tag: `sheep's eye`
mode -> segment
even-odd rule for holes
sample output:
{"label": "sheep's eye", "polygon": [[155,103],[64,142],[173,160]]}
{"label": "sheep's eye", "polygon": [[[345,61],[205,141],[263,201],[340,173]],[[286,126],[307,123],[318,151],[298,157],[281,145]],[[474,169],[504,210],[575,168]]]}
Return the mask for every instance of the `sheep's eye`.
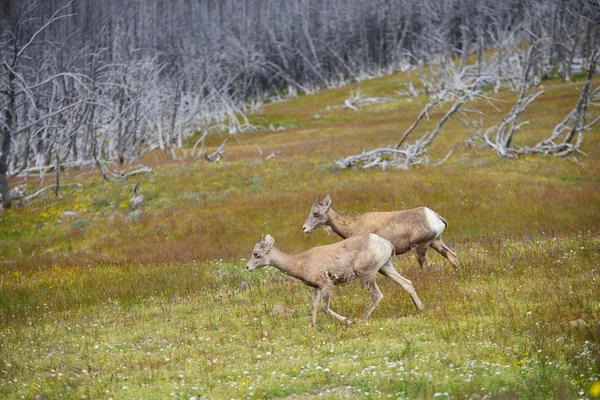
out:
{"label": "sheep's eye", "polygon": [[254,252],[253,255],[255,258],[260,258],[260,254],[258,252]]}

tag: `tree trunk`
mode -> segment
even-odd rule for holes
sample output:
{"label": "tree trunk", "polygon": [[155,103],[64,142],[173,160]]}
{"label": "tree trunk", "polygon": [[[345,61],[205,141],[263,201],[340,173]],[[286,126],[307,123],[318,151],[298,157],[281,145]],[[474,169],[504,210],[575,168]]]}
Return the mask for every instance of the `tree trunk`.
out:
{"label": "tree trunk", "polygon": [[60,198],[59,189],[60,191],[60,167],[61,169],[60,161],[60,157],[58,149],[57,148],[56,157],[56,178],[55,189],[54,191],[57,198]]}
{"label": "tree trunk", "polygon": [[2,128],[2,138],[0,160],[0,189],[2,197],[2,207],[5,209],[11,208],[12,196],[9,186],[8,179],[8,153],[10,150],[10,146],[11,138],[9,130],[6,128]]}
{"label": "tree trunk", "polygon": [[4,112],[4,126],[1,130],[2,134],[2,141],[0,151],[0,191],[2,195],[2,205],[5,210],[11,207],[12,199],[12,194],[9,187],[8,177],[9,155],[12,138],[13,120],[15,108],[15,91],[14,82],[15,76],[11,69],[8,73],[8,96],[9,100]]}

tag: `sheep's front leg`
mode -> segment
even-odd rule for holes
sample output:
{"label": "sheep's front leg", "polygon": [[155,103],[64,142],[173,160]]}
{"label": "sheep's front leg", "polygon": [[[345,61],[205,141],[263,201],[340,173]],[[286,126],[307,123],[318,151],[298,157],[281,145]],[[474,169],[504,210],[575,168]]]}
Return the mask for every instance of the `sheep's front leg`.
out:
{"label": "sheep's front leg", "polygon": [[374,310],[378,304],[383,298],[382,294],[376,283],[375,275],[371,275],[361,279],[363,286],[370,294],[372,298],[371,304],[367,310],[362,318],[362,321],[366,321]]}
{"label": "sheep's front leg", "polygon": [[416,252],[417,259],[422,270],[428,270],[429,268],[429,263],[427,257],[426,252],[429,246],[429,243],[425,243],[427,244],[422,244],[418,245],[414,248],[415,254]]}
{"label": "sheep's front leg", "polygon": [[321,289],[321,293],[323,301],[323,306],[322,308],[324,312],[335,318],[343,324],[348,325],[353,324],[353,321],[336,313],[332,310],[330,308],[331,287],[326,287]]}
{"label": "sheep's front leg", "polygon": [[314,288],[313,293],[312,312],[311,325],[314,326],[316,325],[316,319],[318,306],[321,298],[321,289],[317,288]]}

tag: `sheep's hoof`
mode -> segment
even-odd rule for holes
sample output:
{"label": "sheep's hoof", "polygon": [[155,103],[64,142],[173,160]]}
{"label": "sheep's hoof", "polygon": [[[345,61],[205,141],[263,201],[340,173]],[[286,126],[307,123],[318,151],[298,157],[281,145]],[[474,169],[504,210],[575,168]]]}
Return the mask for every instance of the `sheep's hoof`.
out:
{"label": "sheep's hoof", "polygon": [[342,323],[347,326],[349,326],[355,323],[351,320],[347,318],[345,318],[345,319]]}

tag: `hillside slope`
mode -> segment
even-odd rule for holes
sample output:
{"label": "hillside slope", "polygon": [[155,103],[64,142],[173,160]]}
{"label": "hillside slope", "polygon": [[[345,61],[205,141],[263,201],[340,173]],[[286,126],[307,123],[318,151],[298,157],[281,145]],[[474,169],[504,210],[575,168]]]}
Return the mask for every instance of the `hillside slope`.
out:
{"label": "hillside slope", "polygon": [[[354,397],[448,398],[491,395],[502,398],[578,398],[600,392],[600,236],[600,132],[588,132],[582,149],[586,154],[564,159],[527,155],[515,161],[500,159],[477,140],[467,143],[471,132],[457,120],[449,122],[428,152],[436,160],[454,148],[451,158],[440,167],[419,167],[409,170],[340,170],[331,164],[335,158],[394,143],[427,101],[426,97],[399,98],[394,94],[408,79],[403,73],[360,83],[363,95],[396,97],[393,102],[361,108],[359,112],[339,107],[355,87],[346,87],[265,106],[250,117],[255,125],[281,127],[286,130],[245,133],[228,140],[225,160],[215,165],[199,160],[165,161],[161,153],[147,154],[142,161],[154,171],[120,183],[106,183],[96,171],[66,171],[62,183],[82,185],[64,187],[58,200],[48,192],[26,206],[0,213],[0,397],[7,398],[82,398],[267,398]],[[385,297],[368,324],[347,329],[320,313],[317,330],[307,325],[311,290],[269,268],[250,274],[242,268],[259,235],[270,233],[279,248],[293,252],[340,240],[322,230],[306,235],[300,230],[315,198],[331,194],[336,210],[348,214],[428,206],[450,222],[443,240],[457,251],[466,272],[458,278],[445,260],[431,251],[432,270],[421,271],[412,253],[393,260],[402,274],[412,280],[427,311],[417,315],[407,295],[382,277],[378,279]],[[546,137],[578,100],[578,83],[544,82],[546,93],[521,117],[532,122],[516,135],[516,143],[532,145]],[[369,297],[356,281],[335,290],[333,309],[344,315],[359,316]],[[140,215],[132,214],[131,191],[137,181],[145,201]],[[488,103],[474,105],[486,114],[486,126],[503,118]],[[411,138],[433,127],[444,110],[436,110]],[[516,94],[501,92],[497,106],[507,111]],[[296,310],[291,317],[270,314],[275,303]],[[224,137],[209,137],[209,150],[218,147]],[[76,216],[61,221],[64,211],[75,211]],[[32,192],[40,182],[30,179],[28,191]],[[275,160],[264,160],[273,151],[279,152]]]}

